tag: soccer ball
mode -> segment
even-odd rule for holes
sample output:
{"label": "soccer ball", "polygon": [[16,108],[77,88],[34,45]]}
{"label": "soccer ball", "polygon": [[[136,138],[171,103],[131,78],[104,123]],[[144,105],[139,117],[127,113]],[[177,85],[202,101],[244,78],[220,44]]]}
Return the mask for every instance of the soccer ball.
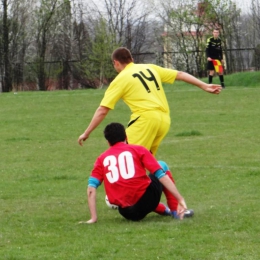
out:
{"label": "soccer ball", "polygon": [[108,207],[112,209],[118,209],[118,206],[110,203],[108,199],[107,194],[105,197],[105,201]]}

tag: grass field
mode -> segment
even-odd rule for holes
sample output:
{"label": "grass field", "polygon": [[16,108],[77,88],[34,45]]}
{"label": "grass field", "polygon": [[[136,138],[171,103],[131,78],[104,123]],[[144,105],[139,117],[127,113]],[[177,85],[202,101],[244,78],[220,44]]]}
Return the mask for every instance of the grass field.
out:
{"label": "grass field", "polygon": [[260,82],[259,85],[229,86],[218,96],[206,93],[194,87],[182,84],[165,87],[171,109],[172,125],[169,133],[158,151],[157,158],[165,160],[171,168],[179,189],[184,196],[189,207],[195,210],[194,218],[181,221],[151,213],[142,221],[136,223],[127,221],[120,216],[117,211],[109,209],[105,204],[103,186],[98,189],[98,223],[91,225],[79,225],[78,221],[89,219],[85,193],[87,178],[97,156],[108,147],[102,135],[102,130],[107,123],[115,121],[127,124],[130,114],[129,109],[120,101],[116,108],[81,147],[77,143],[78,136],[84,131],[103,95],[104,90],[61,91],[53,92],[25,92],[0,94],[0,146],[1,156],[0,177],[0,259],[14,260],[57,259],[83,259],[136,259],[214,260],[235,260],[239,259],[258,260],[260,256],[260,209],[259,205],[260,189],[260,122],[259,118]]}

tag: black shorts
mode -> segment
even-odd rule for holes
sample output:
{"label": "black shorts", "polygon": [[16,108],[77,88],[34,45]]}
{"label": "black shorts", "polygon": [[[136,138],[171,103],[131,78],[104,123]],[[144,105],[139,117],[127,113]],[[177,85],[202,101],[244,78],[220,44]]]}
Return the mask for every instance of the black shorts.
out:
{"label": "black shorts", "polygon": [[118,209],[120,214],[125,218],[129,220],[136,221],[143,219],[146,215],[155,210],[159,203],[161,198],[162,192],[163,187],[159,180],[152,174],[149,174],[151,181],[150,185],[148,186],[146,191],[143,195],[135,205],[123,208],[119,207]]}
{"label": "black shorts", "polygon": [[207,70],[215,70],[214,66],[212,61],[208,61],[207,66]]}

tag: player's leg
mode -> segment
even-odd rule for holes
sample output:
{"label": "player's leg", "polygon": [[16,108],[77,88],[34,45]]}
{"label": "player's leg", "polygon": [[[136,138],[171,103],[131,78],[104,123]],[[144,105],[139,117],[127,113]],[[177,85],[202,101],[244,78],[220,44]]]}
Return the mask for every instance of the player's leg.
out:
{"label": "player's leg", "polygon": [[[170,216],[172,215],[171,211],[165,204],[160,202],[155,209],[154,212],[160,215],[166,216]],[[158,189],[159,191],[160,189],[162,194],[163,187],[161,183],[159,181],[153,174],[149,174],[149,176],[152,181],[153,190],[157,193]]]}
{"label": "player's leg", "polygon": [[158,125],[156,121],[157,120],[150,120],[141,115],[135,122],[126,128],[126,132],[127,138],[128,143],[131,144],[139,145],[143,146],[150,151],[153,140],[155,137],[157,131]]}
{"label": "player's leg", "polygon": [[149,176],[151,180],[150,184],[147,188],[145,192],[135,205],[129,207],[123,208],[119,207],[118,209],[120,214],[127,219],[135,221],[138,221],[144,218],[146,215],[155,210],[160,202],[162,191],[162,185],[159,181],[154,175],[150,174]]}
{"label": "player's leg", "polygon": [[[165,195],[167,202],[167,204],[169,208],[171,211],[171,213],[174,218],[178,218],[177,211],[178,202],[176,198],[165,188],[163,186],[163,192]],[[168,166],[164,161],[158,161],[162,168],[171,180],[172,180],[174,184],[175,182]],[[194,211],[192,210],[186,210],[185,214],[184,215],[185,218],[190,217],[194,215]]]}
{"label": "player's leg", "polygon": [[170,118],[167,114],[161,113],[160,114],[160,118],[158,118],[158,123],[159,127],[156,133],[156,135],[153,141],[150,149],[153,154],[154,155],[155,155],[161,143],[167,134],[170,128]]}
{"label": "player's leg", "polygon": [[207,66],[208,71],[209,69],[208,82],[210,84],[212,84],[214,73],[215,71],[214,66],[212,61],[208,61]]}
{"label": "player's leg", "polygon": [[[165,188],[163,186],[163,192],[165,195],[167,202],[167,204],[171,211],[177,211],[178,202],[176,198]],[[174,184],[175,182],[173,178],[169,168],[167,164],[163,161],[158,161],[162,168],[171,180],[172,180]]]}
{"label": "player's leg", "polygon": [[225,88],[224,79],[224,78],[223,74],[219,74],[219,77],[222,88]]}
{"label": "player's leg", "polygon": [[154,139],[156,138],[160,125],[161,115],[160,117],[161,112],[146,112],[139,116],[137,120],[134,121],[134,118],[131,118],[130,124],[126,129],[127,139],[129,144],[135,144],[144,146],[145,148],[149,150],[154,154],[155,154],[158,147],[156,149],[153,147]]}
{"label": "player's leg", "polygon": [[156,213],[160,215],[166,216],[170,216],[172,215],[171,211],[165,204],[160,202],[154,211]]}

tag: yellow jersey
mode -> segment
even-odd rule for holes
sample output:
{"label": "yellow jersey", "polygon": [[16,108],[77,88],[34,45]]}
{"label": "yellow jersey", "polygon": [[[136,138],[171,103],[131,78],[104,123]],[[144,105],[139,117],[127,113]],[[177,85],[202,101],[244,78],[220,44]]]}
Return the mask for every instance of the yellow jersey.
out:
{"label": "yellow jersey", "polygon": [[168,69],[152,64],[136,64],[132,62],[127,65],[116,77],[111,83],[106,91],[104,96],[99,106],[104,106],[113,109],[120,98],[128,105],[130,109],[133,114],[140,114],[147,111],[151,111],[155,110],[164,112],[169,114],[169,108],[167,99],[163,88],[161,83],[172,83],[175,81],[177,74],[177,70]]}

